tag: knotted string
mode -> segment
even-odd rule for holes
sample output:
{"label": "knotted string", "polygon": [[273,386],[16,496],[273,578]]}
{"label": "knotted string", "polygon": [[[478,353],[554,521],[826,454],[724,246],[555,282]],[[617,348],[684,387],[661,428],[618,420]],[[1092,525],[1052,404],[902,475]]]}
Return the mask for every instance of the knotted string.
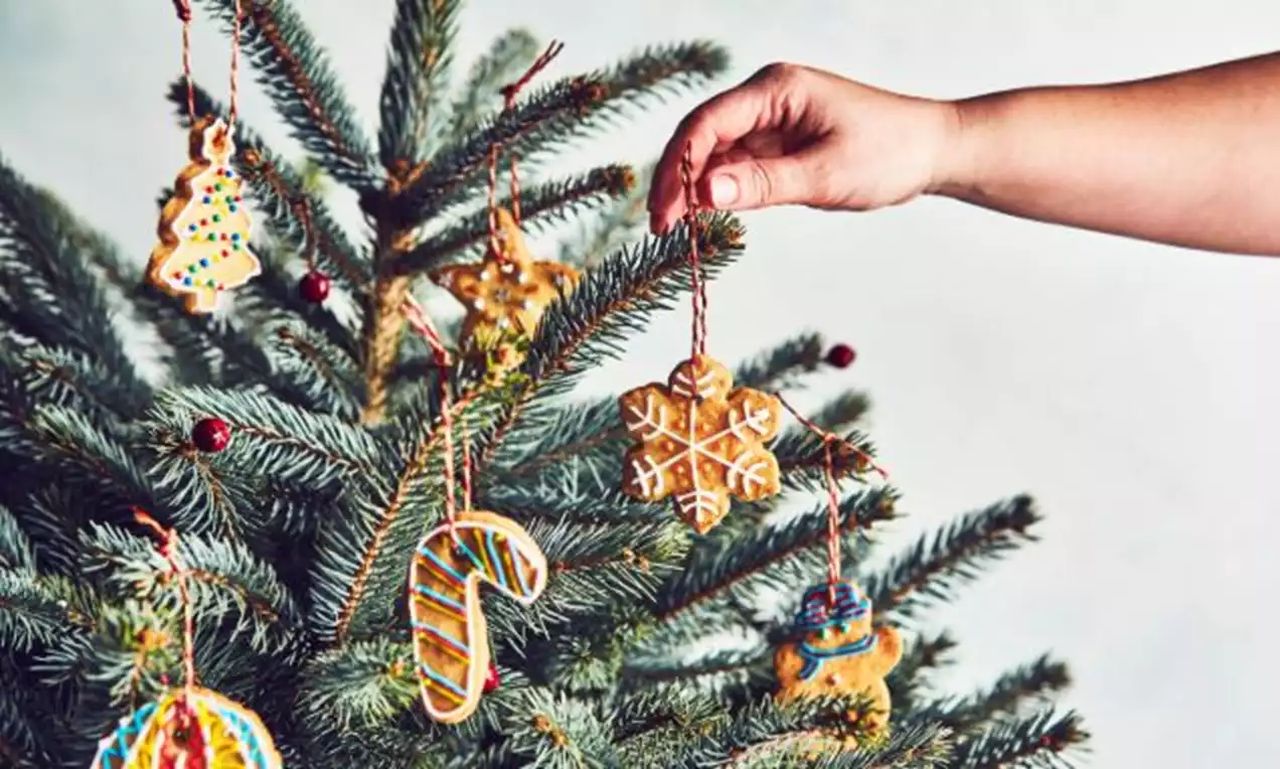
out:
{"label": "knotted string", "polygon": [[[799,422],[822,440],[824,455],[824,473],[828,495],[827,545],[828,555],[828,600],[834,605],[836,598],[836,585],[840,581],[842,570],[841,560],[839,490],[836,477],[833,446],[839,444],[855,455],[860,460],[866,463],[867,467],[887,480],[889,474],[874,462],[870,455],[860,449],[851,442],[822,428],[801,414],[787,402],[779,392],[775,396]],[[856,530],[858,526],[856,513],[852,508],[849,513],[852,529]]]}
{"label": "knotted string", "polygon": [[[501,142],[496,142],[490,147],[488,169],[488,199],[489,239],[491,252],[499,259],[505,258],[500,247],[497,219],[497,211],[498,163],[502,148]],[[517,80],[500,88],[499,91],[504,98],[503,115],[514,109],[516,99],[520,91],[562,51],[564,44],[553,40],[544,51]],[[517,156],[511,152],[509,178],[512,216],[517,226],[521,225],[522,218]]]}
{"label": "knotted string", "polygon": [[[191,56],[190,28],[193,15],[190,0],[172,0],[177,15],[181,23],[182,57],[182,70],[186,88],[186,98],[188,117],[192,124],[196,122],[195,91],[192,73]],[[241,24],[241,0],[235,0],[232,24],[232,38],[230,72],[228,133],[233,128],[238,114],[238,94]]]}
{"label": "knotted string", "polygon": [[151,530],[159,542],[158,551],[168,564],[170,575],[176,580],[184,614],[183,639],[184,695],[189,698],[196,685],[196,679],[194,655],[194,612],[187,581],[189,573],[178,552],[178,533],[174,530],[163,527],[148,513],[140,507],[133,507],[134,517],[137,522]]}
{"label": "knotted string", "polygon": [[[432,351],[434,364],[437,368],[440,393],[441,425],[444,435],[445,514],[447,523],[452,533],[455,526],[458,508],[455,492],[456,471],[450,384],[448,370],[451,364],[451,358],[440,334],[430,317],[412,296],[408,296],[402,307],[409,324],[426,342]],[[464,428],[463,435],[463,456],[462,479],[463,490],[462,511],[470,510],[472,496],[471,465],[469,441]]]}
{"label": "knotted string", "polygon": [[691,273],[692,329],[691,357],[696,358],[706,355],[707,322],[706,316],[707,300],[705,281],[703,276],[699,248],[699,221],[697,216],[698,204],[692,170],[692,148],[690,143],[686,147],[681,160],[680,172],[685,204],[684,216],[687,227],[690,245],[689,258]]}

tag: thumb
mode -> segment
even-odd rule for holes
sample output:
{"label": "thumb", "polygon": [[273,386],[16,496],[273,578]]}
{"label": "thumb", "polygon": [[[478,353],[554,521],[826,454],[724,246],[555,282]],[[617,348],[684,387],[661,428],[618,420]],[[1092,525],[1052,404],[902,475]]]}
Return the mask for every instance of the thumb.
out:
{"label": "thumb", "polygon": [[772,158],[751,158],[713,168],[703,178],[699,196],[715,208],[725,210],[746,210],[786,204],[807,203],[813,196],[813,180],[809,165],[796,155]]}

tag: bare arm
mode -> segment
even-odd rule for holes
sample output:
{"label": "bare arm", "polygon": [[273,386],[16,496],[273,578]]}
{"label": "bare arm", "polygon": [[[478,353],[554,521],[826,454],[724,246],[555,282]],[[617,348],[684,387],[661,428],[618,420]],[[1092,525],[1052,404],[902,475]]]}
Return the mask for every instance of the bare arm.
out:
{"label": "bare arm", "polygon": [[860,211],[903,202],[924,193],[941,194],[1020,216],[1198,248],[1259,254],[1280,254],[1280,53],[1140,81],[1108,85],[1023,89],[953,102],[920,99],[884,91],[820,71],[791,65],[774,65],[693,111],[673,136],[660,163],[649,200],[653,227],[662,230],[679,216],[678,158],[686,142],[691,142],[703,198],[722,208],[741,209],[788,203]]}

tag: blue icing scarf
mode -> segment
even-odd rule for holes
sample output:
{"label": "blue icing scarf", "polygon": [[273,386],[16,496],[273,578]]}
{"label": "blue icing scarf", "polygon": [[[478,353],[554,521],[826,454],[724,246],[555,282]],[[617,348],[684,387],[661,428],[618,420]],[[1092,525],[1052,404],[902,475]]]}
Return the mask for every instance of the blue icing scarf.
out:
{"label": "blue icing scarf", "polygon": [[823,662],[829,659],[866,654],[876,645],[877,637],[874,632],[868,634],[857,640],[837,647],[827,648],[814,647],[806,641],[797,644],[797,650],[805,662],[799,674],[801,680],[806,680],[812,677],[820,668]]}

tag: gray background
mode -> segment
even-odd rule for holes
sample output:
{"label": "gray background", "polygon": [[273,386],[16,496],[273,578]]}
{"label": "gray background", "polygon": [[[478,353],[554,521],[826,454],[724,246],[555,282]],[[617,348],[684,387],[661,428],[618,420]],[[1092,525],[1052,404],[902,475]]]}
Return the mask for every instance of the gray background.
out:
{"label": "gray background", "polygon": [[[1279,262],[1186,251],[1019,221],[938,199],[860,216],[783,209],[748,215],[750,255],[711,289],[711,349],[731,362],[804,327],[857,346],[859,362],[795,398],[804,406],[846,384],[868,389],[875,399],[872,429],[912,517],[896,525],[890,544],[903,544],[919,530],[1011,492],[1033,491],[1047,516],[1042,543],[1016,556],[936,616],[960,635],[962,661],[946,679],[960,690],[994,677],[1005,666],[1050,649],[1072,661],[1077,683],[1064,700],[1084,711],[1095,737],[1094,767],[1208,767],[1258,765],[1275,753],[1269,712],[1280,665],[1273,651],[1278,492],[1270,465],[1280,456]],[[831,69],[890,88],[933,96],[962,95],[1024,84],[1125,79],[1276,48],[1280,9],[1272,2],[1166,3],[1155,0],[818,2],[777,2],[627,3],[475,0],[465,16],[460,48],[467,62],[499,28],[519,24],[569,43],[550,77],[605,63],[645,43],[692,36],[718,38],[734,53],[733,83],[769,60],[793,60]],[[56,190],[142,262],[151,246],[157,193],[182,163],[184,141],[161,94],[178,67],[178,27],[165,0],[96,2],[0,0],[0,152],[30,178]],[[372,135],[391,1],[300,0]],[[654,325],[621,362],[599,372],[587,385],[615,389],[663,375],[684,349],[687,318],[682,308]],[[647,162],[691,99],[651,111],[585,150],[574,167],[611,157]],[[201,81],[223,94],[227,48],[206,23],[197,23],[194,58]],[[288,155],[298,157],[257,88],[249,86],[242,115]],[[335,189],[332,197],[354,229],[360,226],[351,199]]]}

